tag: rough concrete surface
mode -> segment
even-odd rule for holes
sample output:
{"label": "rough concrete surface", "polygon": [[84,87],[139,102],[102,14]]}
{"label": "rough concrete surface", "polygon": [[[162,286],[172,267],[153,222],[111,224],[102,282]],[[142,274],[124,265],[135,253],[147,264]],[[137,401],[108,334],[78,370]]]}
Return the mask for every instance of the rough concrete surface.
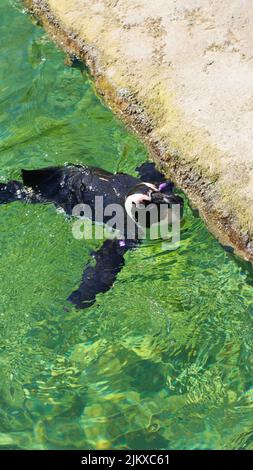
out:
{"label": "rough concrete surface", "polygon": [[152,155],[199,209],[209,228],[223,243],[232,245],[245,258],[253,260],[253,155],[252,134],[253,112],[253,1],[246,0],[135,0],[26,0],[33,11],[41,20],[45,27],[64,49],[87,61],[98,90],[103,95],[106,102],[140,134],[147,144]]}

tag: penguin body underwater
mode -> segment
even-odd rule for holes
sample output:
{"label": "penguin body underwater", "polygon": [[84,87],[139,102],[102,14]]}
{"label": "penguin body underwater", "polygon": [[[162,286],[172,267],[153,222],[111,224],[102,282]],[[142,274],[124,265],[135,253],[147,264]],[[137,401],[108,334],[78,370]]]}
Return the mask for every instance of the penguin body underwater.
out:
{"label": "penguin body underwater", "polygon": [[[7,183],[0,183],[0,204],[4,204],[19,200],[30,203],[52,203],[65,210],[66,214],[71,215],[74,208],[83,204],[88,205],[91,209],[91,217],[93,222],[97,222],[95,208],[96,196],[103,196],[103,209],[111,204],[116,204],[122,207],[124,216],[124,227],[128,226],[126,222],[131,219],[134,230],[130,233],[123,230],[119,238],[106,239],[99,250],[90,254],[94,262],[88,264],[84,270],[79,288],[69,296],[68,300],[78,308],[87,308],[95,302],[97,294],[105,292],[110,289],[114,282],[118,273],[124,265],[124,256],[127,251],[136,248],[140,242],[136,229],[139,221],[135,218],[136,210],[149,204],[156,209],[166,204],[168,208],[173,204],[179,204],[181,209],[183,208],[183,201],[181,197],[173,193],[173,184],[165,179],[163,175],[155,168],[154,163],[146,162],[136,169],[139,174],[139,178],[123,173],[114,174],[102,169],[83,165],[67,165],[60,167],[52,167],[35,170],[21,170],[22,182],[13,180]],[[103,210],[103,223],[108,224],[110,217],[105,215]]]}

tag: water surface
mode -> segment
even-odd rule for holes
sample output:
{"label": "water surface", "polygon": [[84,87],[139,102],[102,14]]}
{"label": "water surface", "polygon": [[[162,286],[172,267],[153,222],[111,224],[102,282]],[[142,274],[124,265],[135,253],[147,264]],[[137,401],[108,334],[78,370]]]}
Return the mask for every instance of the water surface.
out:
{"label": "water surface", "polygon": [[[126,264],[111,291],[99,296],[97,304],[84,311],[78,311],[64,300],[77,287],[91,249],[99,246],[99,242],[76,241],[72,236],[72,223],[50,205],[27,205],[15,203],[0,207],[0,300],[0,446],[4,449],[89,449],[93,448],[138,449],[198,449],[253,448],[253,301],[252,280],[245,267],[221,247],[187,205],[180,249],[173,252],[163,252],[160,242],[145,245],[140,249],[126,255]],[[0,180],[19,178],[20,168],[33,168],[70,162],[97,165],[111,171],[119,170],[134,174],[134,168],[148,157],[145,148],[112,114],[98,99],[86,71],[66,66],[64,56],[49,39],[42,28],[34,24],[16,3],[1,0],[0,11],[1,40],[0,53]]]}

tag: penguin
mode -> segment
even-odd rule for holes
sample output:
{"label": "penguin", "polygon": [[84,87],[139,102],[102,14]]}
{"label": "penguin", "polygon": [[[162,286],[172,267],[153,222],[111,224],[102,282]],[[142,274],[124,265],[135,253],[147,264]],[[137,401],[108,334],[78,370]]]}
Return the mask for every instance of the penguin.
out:
{"label": "penguin", "polygon": [[[173,183],[165,179],[164,175],[156,169],[154,163],[147,162],[136,168],[139,178],[125,173],[112,173],[100,168],[85,165],[67,164],[61,167],[51,167],[32,170],[21,170],[22,181],[12,180],[6,183],[0,183],[0,205],[16,201],[21,201],[29,203],[53,203],[56,207],[61,208],[69,215],[76,215],[75,208],[80,206],[81,210],[84,204],[91,209],[90,217],[94,223],[101,222],[108,225],[112,217],[106,213],[105,208],[115,203],[122,208],[124,222],[122,230],[113,238],[107,238],[99,250],[91,253],[91,262],[85,267],[79,287],[66,299],[80,309],[88,308],[95,303],[97,294],[106,292],[111,288],[119,272],[125,264],[124,257],[126,251],[136,249],[141,242],[140,234],[142,229],[150,228],[152,224],[152,211],[155,212],[156,222],[161,223],[163,217],[168,224],[168,213],[173,204],[179,204],[182,217],[183,201],[181,197],[174,193]],[[96,207],[96,199],[99,195],[102,202],[102,220],[97,220]],[[161,211],[162,207],[167,207],[167,212]],[[149,210],[145,211],[148,206]]]}

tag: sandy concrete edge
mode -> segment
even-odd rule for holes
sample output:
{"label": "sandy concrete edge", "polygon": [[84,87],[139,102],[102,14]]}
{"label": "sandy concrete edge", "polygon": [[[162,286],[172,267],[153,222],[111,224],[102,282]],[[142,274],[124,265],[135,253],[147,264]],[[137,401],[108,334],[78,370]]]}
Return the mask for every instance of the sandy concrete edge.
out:
{"label": "sandy concrete edge", "polygon": [[151,117],[145,111],[145,106],[139,99],[137,94],[125,89],[115,89],[107,79],[98,50],[87,43],[77,35],[65,28],[59,18],[54,16],[46,0],[23,0],[28,9],[42,24],[45,29],[56,43],[67,53],[76,56],[87,65],[94,80],[96,89],[99,94],[108,106],[135,132],[139,135],[148,148],[150,156],[177,185],[181,189],[185,192],[192,204],[197,207],[208,228],[222,244],[231,246],[238,255],[253,262],[253,236],[247,227],[243,227],[236,214],[232,213],[226,199],[217,198],[217,193],[215,187],[215,180],[211,178],[199,167],[192,162],[186,160],[176,153],[172,152],[168,155],[168,149],[165,149],[163,143],[154,137],[154,124]]}

